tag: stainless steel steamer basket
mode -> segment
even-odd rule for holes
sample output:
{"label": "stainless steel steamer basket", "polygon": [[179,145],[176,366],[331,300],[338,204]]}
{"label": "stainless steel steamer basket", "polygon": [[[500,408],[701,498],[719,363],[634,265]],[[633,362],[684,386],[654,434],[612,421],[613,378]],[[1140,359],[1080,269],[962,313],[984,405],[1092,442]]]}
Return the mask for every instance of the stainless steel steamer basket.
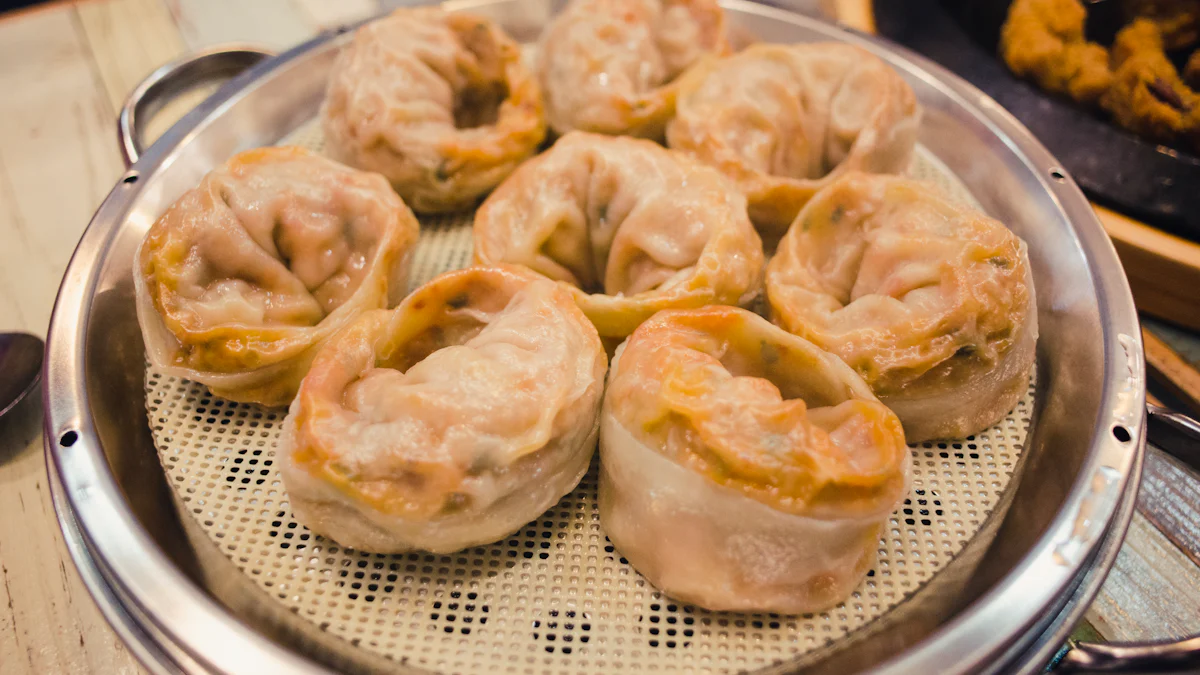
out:
{"label": "stainless steel steamer basket", "polygon": [[[1031,672],[1044,665],[1100,587],[1130,520],[1145,443],[1145,382],[1139,327],[1130,292],[1113,249],[1081,192],[1040,144],[996,103],[934,63],[885,43],[794,14],[738,0],[723,2],[736,29],[761,40],[779,42],[838,40],[866,48],[887,61],[910,82],[926,111],[919,141],[963,181],[982,205],[1028,242],[1038,294],[1039,327],[1037,400],[1018,478],[1002,498],[1006,503],[949,565],[890,614],[812,657],[776,666],[773,671],[845,672],[868,668],[887,673]],[[313,39],[234,78],[137,158],[136,119],[178,84],[180,72],[192,77],[220,76],[256,60],[244,49],[231,56],[219,50],[164,68],[139,87],[120,122],[131,167],[99,208],[69,264],[53,314],[45,370],[46,440],[54,500],[73,558],[105,615],[142,661],[157,672],[222,673],[316,672],[347,666],[325,648],[328,636],[294,631],[246,583],[220,551],[184,536],[188,514],[177,513],[153,444],[143,404],[144,353],[135,314],[130,269],[135,248],[155,218],[208,170],[241,149],[276,143],[317,114],[331,60],[347,38],[343,29]],[[552,0],[480,0],[448,4],[495,19],[520,41],[531,41],[561,4]],[[394,662],[354,667],[405,668]]]}

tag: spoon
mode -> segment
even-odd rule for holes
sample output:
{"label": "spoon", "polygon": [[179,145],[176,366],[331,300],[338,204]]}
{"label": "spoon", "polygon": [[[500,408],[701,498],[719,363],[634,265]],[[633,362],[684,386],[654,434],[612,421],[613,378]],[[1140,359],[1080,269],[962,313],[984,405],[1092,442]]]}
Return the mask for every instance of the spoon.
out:
{"label": "spoon", "polygon": [[0,418],[12,410],[37,384],[40,378],[43,360],[44,344],[40,338],[26,333],[0,333]]}

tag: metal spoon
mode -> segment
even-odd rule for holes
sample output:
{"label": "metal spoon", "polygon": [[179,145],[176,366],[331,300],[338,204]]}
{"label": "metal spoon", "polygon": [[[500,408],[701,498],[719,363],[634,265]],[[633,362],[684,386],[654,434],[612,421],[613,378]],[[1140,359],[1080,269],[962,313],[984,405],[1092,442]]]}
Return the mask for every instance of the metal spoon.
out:
{"label": "metal spoon", "polygon": [[0,419],[9,412],[31,391],[35,388],[39,380],[43,361],[44,343],[39,337],[23,333],[0,333]]}

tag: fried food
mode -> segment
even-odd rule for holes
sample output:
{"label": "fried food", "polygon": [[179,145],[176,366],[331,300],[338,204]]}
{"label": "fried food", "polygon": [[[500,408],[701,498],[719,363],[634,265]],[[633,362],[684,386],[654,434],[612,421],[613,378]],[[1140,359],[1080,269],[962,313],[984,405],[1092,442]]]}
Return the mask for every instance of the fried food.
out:
{"label": "fried food", "polygon": [[1066,95],[1078,102],[1089,105],[1096,104],[1108,88],[1112,80],[1107,51],[1103,46],[1086,40],[1084,33],[1086,11],[1080,0],[1015,0],[1010,7],[1008,18],[1001,31],[1000,54],[1014,74],[1035,81],[1043,90]]}
{"label": "fried food", "polygon": [[1024,242],[999,222],[974,209],[952,201],[931,184],[898,177],[850,172],[819,192],[798,215],[767,268],[766,287],[772,321],[844,359],[900,418],[909,442],[968,436],[1001,420],[1025,393],[1034,359],[1037,326],[1032,273]]}
{"label": "fried food", "polygon": [[760,292],[763,260],[762,244],[747,216],[745,197],[718,171],[647,140],[573,132],[559,139],[549,150],[523,165],[484,202],[474,220],[474,253],[477,264],[518,263],[558,281],[570,291],[604,338],[626,338],[639,324],[661,309],[698,307],[711,304],[745,304]]}
{"label": "fried food", "polygon": [[406,293],[408,261],[420,229],[416,219],[381,175],[358,171],[298,147],[269,147],[240,153],[205,176],[197,186],[178,199],[149,230],[136,255],[134,275],[139,321],[150,361],[158,370],[206,384],[217,395],[236,401],[281,406],[291,401],[317,350],[330,336],[365,311],[389,307]]}
{"label": "fried food", "polygon": [[599,497],[601,526],[622,555],[657,588],[672,597],[713,610],[764,611],[792,614],[819,611],[845,600],[875,562],[881,528],[907,494],[912,462],[897,415],[877,400],[859,376],[835,356],[741,308],[714,306],[700,309],[662,311],[638,328],[615,356],[601,419],[601,471]]}
{"label": "fried food", "polygon": [[1175,143],[1182,139],[1190,142],[1193,147],[1200,147],[1200,96],[1185,84],[1164,52],[1165,43],[1158,25],[1146,19],[1137,19],[1118,33],[1111,51],[1114,76],[1112,85],[1101,101],[1119,125],[1149,140],[1167,144]]}
{"label": "fried food", "polygon": [[758,44],[726,59],[712,59],[696,66],[681,78],[676,117],[668,124],[667,144],[723,171],[747,195],[751,219],[770,246],[779,240],[806,201],[824,185],[850,169],[879,173],[901,173],[908,167],[916,141],[920,112],[914,93],[902,77],[880,59],[858,47],[834,42],[788,45]]}
{"label": "fried food", "polygon": [[1198,50],[1191,55],[1186,63],[1182,76],[1186,84],[1193,90],[1200,90],[1200,50]]}
{"label": "fried food", "polygon": [[361,27],[339,55],[330,75],[321,114],[328,151],[342,163],[383,174],[411,207],[420,212],[448,212],[469,207],[509,175],[523,161],[534,154],[546,133],[541,91],[532,71],[522,63],[520,47],[493,22],[464,13],[451,13],[432,7],[402,9]]}
{"label": "fried food", "polygon": [[1162,33],[1165,48],[1169,50],[1182,49],[1196,44],[1200,37],[1200,0],[1122,0],[1122,10],[1127,22],[1132,22],[1140,18],[1152,21]]}
{"label": "fried food", "polygon": [[286,418],[277,456],[293,513],[310,529],[347,547],[386,554],[416,549],[442,553],[494,542],[540,515],[576,486],[588,468],[595,447],[607,357],[595,330],[565,289],[526,270],[513,267],[475,267],[443,274],[415,291],[394,310],[370,311],[335,336],[317,355]]}
{"label": "fried food", "polygon": [[560,134],[578,130],[617,135],[630,135],[660,140],[675,109],[676,87],[673,80],[704,55],[729,53],[725,16],[716,0],[572,0],[545,30],[539,43],[539,71],[546,98],[547,115],[552,128]]}

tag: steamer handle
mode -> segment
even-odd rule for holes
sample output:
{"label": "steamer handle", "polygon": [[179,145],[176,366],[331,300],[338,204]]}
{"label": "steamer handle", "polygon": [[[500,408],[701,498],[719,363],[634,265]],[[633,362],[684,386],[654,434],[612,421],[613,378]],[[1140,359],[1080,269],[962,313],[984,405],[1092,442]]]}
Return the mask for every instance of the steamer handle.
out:
{"label": "steamer handle", "polygon": [[118,139],[127,169],[136,162],[144,149],[144,128],[146,123],[169,102],[184,93],[211,82],[228,80],[275,54],[262,48],[245,45],[222,45],[186,55],[155,70],[138,84],[124,102],[118,117]]}
{"label": "steamer handle", "polygon": [[[1177,641],[1130,643],[1078,643],[1064,655],[1057,665],[1057,671],[1066,673],[1081,672],[1104,673],[1200,673],[1200,634]],[[1147,441],[1200,472],[1200,422],[1187,416],[1156,405],[1148,405],[1147,428]]]}

